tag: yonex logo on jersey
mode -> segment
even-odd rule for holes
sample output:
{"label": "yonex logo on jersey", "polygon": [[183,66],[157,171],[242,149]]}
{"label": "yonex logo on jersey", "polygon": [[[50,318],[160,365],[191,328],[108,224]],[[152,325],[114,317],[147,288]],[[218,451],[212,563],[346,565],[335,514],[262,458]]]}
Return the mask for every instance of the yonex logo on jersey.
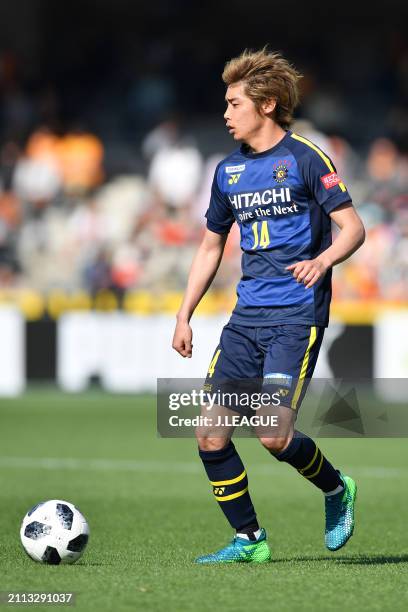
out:
{"label": "yonex logo on jersey", "polygon": [[246,166],[245,164],[240,164],[242,165],[231,166],[227,166],[225,167],[225,171],[227,174],[231,174],[243,172],[244,171]]}
{"label": "yonex logo on jersey", "polygon": [[232,174],[228,181],[229,185],[238,183],[239,177],[240,179],[241,174]]}
{"label": "yonex logo on jersey", "polygon": [[282,188],[280,189],[268,189],[260,191],[236,194],[229,194],[228,196],[231,203],[236,209],[246,208],[254,206],[276,204],[290,203],[291,199],[290,188]]}

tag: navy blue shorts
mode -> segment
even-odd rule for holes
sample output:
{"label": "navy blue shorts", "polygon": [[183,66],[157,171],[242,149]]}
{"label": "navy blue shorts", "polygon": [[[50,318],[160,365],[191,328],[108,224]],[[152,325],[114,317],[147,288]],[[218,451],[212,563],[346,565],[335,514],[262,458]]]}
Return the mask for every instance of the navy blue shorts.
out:
{"label": "navy blue shorts", "polygon": [[[228,323],[222,330],[220,341],[212,357],[203,388],[207,392],[224,394],[223,400],[220,404],[243,414],[251,412],[246,395],[263,393],[279,397],[279,404],[297,411],[300,407],[315,367],[324,333],[324,327],[293,324],[279,325],[268,327],[251,327]],[[245,401],[236,402],[237,392]]]}

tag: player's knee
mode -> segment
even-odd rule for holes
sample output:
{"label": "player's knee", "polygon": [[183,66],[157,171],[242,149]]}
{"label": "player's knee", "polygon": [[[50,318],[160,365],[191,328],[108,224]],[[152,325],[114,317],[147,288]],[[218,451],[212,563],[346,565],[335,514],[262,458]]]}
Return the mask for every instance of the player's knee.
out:
{"label": "player's knee", "polygon": [[199,448],[204,451],[215,451],[223,449],[229,442],[229,438],[219,437],[211,437],[211,435],[205,435],[202,431],[196,432],[196,437]]}
{"label": "player's knee", "polygon": [[260,437],[259,439],[262,445],[270,452],[275,454],[281,452],[286,449],[290,442],[292,436],[272,437]]}

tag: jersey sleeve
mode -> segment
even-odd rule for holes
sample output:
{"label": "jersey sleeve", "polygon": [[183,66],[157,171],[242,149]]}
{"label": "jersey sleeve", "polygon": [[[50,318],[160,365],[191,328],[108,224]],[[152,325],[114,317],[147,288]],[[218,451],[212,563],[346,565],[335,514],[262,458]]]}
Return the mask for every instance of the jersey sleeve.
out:
{"label": "jersey sleeve", "polygon": [[217,166],[214,176],[211,191],[211,196],[209,206],[205,215],[207,222],[207,228],[212,231],[220,234],[229,233],[235,219],[231,208],[225,196],[221,191],[218,182],[218,176],[219,166]]}
{"label": "jersey sleeve", "polygon": [[315,200],[324,210],[328,214],[342,204],[353,201],[346,187],[337,174],[336,169],[329,157],[319,150],[318,152],[314,151],[310,151],[304,162],[304,176],[305,182],[312,196]]}

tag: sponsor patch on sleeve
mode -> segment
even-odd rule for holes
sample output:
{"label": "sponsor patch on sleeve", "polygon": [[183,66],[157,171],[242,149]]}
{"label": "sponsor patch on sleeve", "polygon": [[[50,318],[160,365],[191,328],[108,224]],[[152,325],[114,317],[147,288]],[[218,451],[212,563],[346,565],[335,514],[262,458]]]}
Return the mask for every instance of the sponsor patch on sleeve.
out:
{"label": "sponsor patch on sleeve", "polygon": [[341,181],[336,172],[332,172],[330,173],[325,175],[321,177],[321,180],[323,184],[326,189],[329,189],[339,184]]}

